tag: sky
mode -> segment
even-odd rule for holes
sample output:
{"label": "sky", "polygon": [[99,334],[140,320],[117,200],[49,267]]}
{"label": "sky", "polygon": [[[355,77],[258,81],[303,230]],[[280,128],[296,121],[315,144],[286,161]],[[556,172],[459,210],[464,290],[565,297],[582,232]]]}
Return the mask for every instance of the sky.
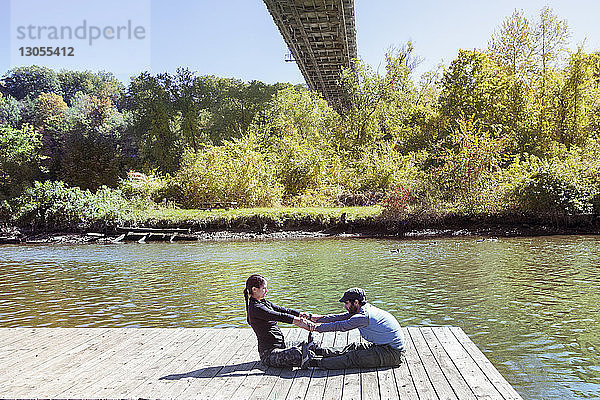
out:
{"label": "sky", "polygon": [[[186,67],[200,75],[206,74],[240,79],[244,81],[258,80],[268,83],[282,82],[303,83],[303,78],[295,63],[285,62],[284,57],[288,50],[262,0],[62,0],[0,0],[0,74],[15,66],[44,62],[54,69],[106,70],[113,72],[124,81],[144,70],[154,73],[173,72],[179,67]],[[381,0],[355,0],[358,57],[376,69],[383,64],[384,53],[392,47],[398,47],[410,40],[422,62],[416,71],[417,75],[436,68],[438,64],[448,65],[456,56],[459,49],[485,48],[492,34],[516,8],[535,18],[544,6],[550,6],[556,15],[567,20],[571,33],[570,48],[585,42],[586,51],[600,50],[600,25],[597,21],[600,10],[600,1],[584,0],[505,0],[403,1]],[[18,38],[18,26],[70,26],[73,30],[85,21],[87,29],[93,25],[102,29],[110,27],[109,34],[113,35],[117,26],[133,25],[145,33],[137,40],[132,36],[109,40],[98,39],[90,44],[91,30],[86,40],[70,41],[50,40],[49,36],[27,41]],[[32,57],[20,56],[19,46],[74,46],[76,56]]]}

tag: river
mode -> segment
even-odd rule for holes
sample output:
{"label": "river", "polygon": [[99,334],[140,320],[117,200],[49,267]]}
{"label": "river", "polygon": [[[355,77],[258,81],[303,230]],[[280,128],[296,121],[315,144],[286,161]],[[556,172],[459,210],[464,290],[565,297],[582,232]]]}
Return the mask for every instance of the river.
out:
{"label": "river", "polygon": [[375,239],[337,239],[88,245],[0,245],[0,327],[246,327],[242,290],[246,277],[252,273],[263,273],[269,280],[268,298],[276,303],[318,313],[343,312],[339,298],[347,287],[358,286],[365,288],[370,302],[393,313],[403,326],[454,325],[462,328],[525,399],[579,399],[600,397],[600,236],[555,236],[528,238],[505,238],[481,241],[474,238],[425,239],[403,241]]}

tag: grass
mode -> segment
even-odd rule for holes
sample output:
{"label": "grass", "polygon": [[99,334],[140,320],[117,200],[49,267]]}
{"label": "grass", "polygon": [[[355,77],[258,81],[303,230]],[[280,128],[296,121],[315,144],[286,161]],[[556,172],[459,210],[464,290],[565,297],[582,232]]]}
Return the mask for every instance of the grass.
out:
{"label": "grass", "polygon": [[159,222],[172,224],[196,222],[210,223],[215,222],[222,222],[235,223],[236,221],[263,220],[280,223],[290,220],[305,221],[341,220],[342,214],[346,214],[345,221],[352,221],[363,218],[372,218],[380,215],[382,210],[381,206],[366,206],[364,207],[288,207],[255,208],[204,210],[165,208],[147,210],[139,215],[141,222]]}

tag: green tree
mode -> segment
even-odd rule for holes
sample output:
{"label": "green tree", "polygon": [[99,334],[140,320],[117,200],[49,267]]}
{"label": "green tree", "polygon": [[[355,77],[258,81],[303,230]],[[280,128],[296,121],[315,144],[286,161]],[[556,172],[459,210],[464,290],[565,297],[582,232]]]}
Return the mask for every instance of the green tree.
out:
{"label": "green tree", "polygon": [[27,125],[20,129],[16,129],[6,125],[0,125],[0,199],[10,197],[17,195],[27,186],[40,176],[42,170],[41,135],[37,132],[31,126]]}
{"label": "green tree", "polygon": [[600,62],[600,56],[585,54],[581,46],[576,52],[571,54],[565,70],[560,74],[553,74],[554,79],[549,87],[550,92],[548,110],[550,135],[553,140],[565,145],[569,148],[574,145],[583,145],[593,133],[596,125],[594,121],[596,117],[593,110],[598,107],[600,100],[600,92],[594,76],[597,66]]}
{"label": "green tree", "polygon": [[175,112],[168,89],[165,87],[168,80],[168,74],[153,76],[145,71],[132,80],[128,88],[127,101],[128,107],[132,114],[132,123],[130,131],[139,149],[141,163],[147,169],[158,169],[163,172],[170,173],[177,170],[183,149],[175,128],[172,122]]}
{"label": "green tree", "polygon": [[78,71],[62,70],[57,74],[64,100],[68,105],[72,105],[76,94],[80,92],[89,95],[99,98],[109,98],[115,105],[121,101],[124,94],[124,85],[110,73],[104,72],[95,73],[90,71]]}
{"label": "green tree", "polygon": [[123,116],[116,108],[109,97],[100,98],[78,92],[73,99],[73,106],[70,111],[70,116],[69,128],[63,132],[60,138],[60,163],[57,178],[73,186],[94,190],[104,185],[117,186],[123,157],[120,147],[126,126]]}
{"label": "green tree", "polygon": [[3,92],[10,95],[16,99],[21,100],[28,96],[31,98],[36,98],[42,93],[50,93],[61,94],[60,86],[60,82],[56,73],[52,70],[46,67],[34,66],[19,67],[9,70],[2,79],[3,83]]}
{"label": "green tree", "polygon": [[0,92],[0,125],[8,125],[16,129],[20,124],[21,120],[21,111],[19,103],[15,98],[9,95],[3,96]]}
{"label": "green tree", "polygon": [[390,139],[396,134],[398,122],[403,116],[411,113],[410,108],[416,104],[418,96],[411,79],[412,72],[416,64],[412,44],[408,44],[399,50],[390,52],[386,56],[385,74],[381,75],[369,66],[360,61],[356,61],[352,68],[343,69],[340,79],[340,83],[350,100],[351,107],[344,111],[342,117],[343,121],[338,132],[341,144],[348,149],[358,149],[363,146],[384,138]]}
{"label": "green tree", "polygon": [[441,91],[439,101],[441,114],[449,123],[450,130],[457,130],[459,120],[468,119],[476,120],[483,124],[482,129],[488,131],[497,137],[513,131],[518,117],[518,108],[511,110],[510,104],[515,101],[512,83],[510,78],[499,65],[496,58],[487,53],[476,50],[460,50],[457,59],[453,60],[441,79]]}
{"label": "green tree", "polygon": [[490,40],[488,48],[500,61],[510,75],[517,75],[520,79],[530,75],[535,64],[535,52],[536,52],[533,29],[528,18],[524,15],[522,10],[515,9],[512,15],[503,22],[498,31],[495,32]]}

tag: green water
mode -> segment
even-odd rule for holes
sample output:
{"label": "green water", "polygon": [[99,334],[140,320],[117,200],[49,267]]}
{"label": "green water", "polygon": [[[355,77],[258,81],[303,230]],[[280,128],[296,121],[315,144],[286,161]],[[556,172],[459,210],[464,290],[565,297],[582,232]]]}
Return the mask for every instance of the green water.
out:
{"label": "green water", "polygon": [[362,239],[300,240],[157,244],[0,246],[0,327],[215,327],[246,326],[242,292],[245,277],[258,271],[269,278],[269,299],[279,304],[313,312],[342,312],[339,296],[348,287],[361,286],[367,290],[368,301],[393,313],[403,325],[454,325],[462,328],[525,399],[579,399],[600,397],[600,236],[518,238],[479,242],[473,238],[398,241]]}

